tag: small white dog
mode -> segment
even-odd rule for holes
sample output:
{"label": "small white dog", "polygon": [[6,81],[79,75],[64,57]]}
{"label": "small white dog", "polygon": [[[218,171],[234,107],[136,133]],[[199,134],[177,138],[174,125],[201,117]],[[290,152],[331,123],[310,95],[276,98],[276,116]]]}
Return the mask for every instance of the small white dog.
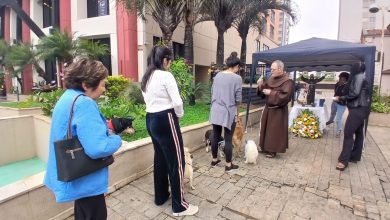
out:
{"label": "small white dog", "polygon": [[247,142],[246,140],[245,151],[245,159],[246,157],[245,163],[251,163],[256,164],[258,155],[258,151],[257,146],[253,140],[248,140]]}
{"label": "small white dog", "polygon": [[192,161],[192,157],[191,153],[190,153],[188,148],[185,147],[184,149],[185,165],[185,171],[184,176],[189,179],[189,183],[192,190],[196,189],[195,188],[193,185],[193,172]]}

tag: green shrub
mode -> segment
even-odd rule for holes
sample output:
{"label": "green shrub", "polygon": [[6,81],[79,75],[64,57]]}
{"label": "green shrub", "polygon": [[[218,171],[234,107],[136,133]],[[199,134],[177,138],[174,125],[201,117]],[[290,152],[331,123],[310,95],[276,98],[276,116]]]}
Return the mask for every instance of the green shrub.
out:
{"label": "green shrub", "polygon": [[130,83],[129,90],[129,95],[128,95],[130,102],[134,103],[135,104],[145,104],[142,93],[142,91],[138,85],[134,83]]}
{"label": "green shrub", "polygon": [[371,109],[373,112],[384,113],[389,113],[390,111],[390,96],[380,96],[379,93],[379,88],[378,86],[374,86],[373,90],[372,99]]}
{"label": "green shrub", "polygon": [[371,110],[375,112],[382,113],[389,113],[390,111],[390,109],[388,105],[386,104],[388,103],[382,102],[373,102],[371,105]]}
{"label": "green shrub", "polygon": [[45,93],[40,93],[40,94],[37,98],[40,103],[42,103],[42,110],[44,115],[49,116],[51,117],[54,107],[57,102],[61,96],[64,92],[64,90],[60,89],[59,89],[53,91]]}
{"label": "green shrub", "polygon": [[[252,83],[257,83],[257,81],[260,77],[261,76],[257,74],[253,76],[252,79]],[[250,83],[250,78],[252,77],[248,76],[244,78],[244,83]]]}
{"label": "green shrub", "polygon": [[110,99],[114,99],[120,96],[121,96],[125,95],[126,91],[127,91],[129,86],[131,83],[132,82],[128,79],[122,76],[109,76],[106,81],[106,93],[105,93]]}
{"label": "green shrub", "polygon": [[110,99],[110,98],[103,101],[98,102],[98,104],[100,108],[100,110],[105,118],[110,119],[114,117],[127,117],[131,116],[131,113],[130,108],[131,104],[127,98],[122,96],[118,96],[120,97]]}
{"label": "green shrub", "polygon": [[175,78],[177,82],[181,96],[183,100],[187,100],[191,94],[190,92],[191,88],[191,85],[193,81],[193,77],[191,72],[189,66],[185,63],[183,58],[179,58],[177,59],[176,59],[171,63],[170,70]]}

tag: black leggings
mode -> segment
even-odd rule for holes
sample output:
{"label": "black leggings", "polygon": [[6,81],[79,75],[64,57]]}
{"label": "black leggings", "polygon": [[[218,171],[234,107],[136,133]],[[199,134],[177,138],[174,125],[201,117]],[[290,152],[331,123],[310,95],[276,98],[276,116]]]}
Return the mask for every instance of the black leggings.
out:
{"label": "black leggings", "polygon": [[[232,143],[232,139],[236,124],[234,121],[233,123],[230,131],[228,128],[224,127],[224,137],[225,145],[224,150],[226,161],[229,164],[232,160],[232,150],[233,146]],[[217,158],[218,150],[218,143],[221,138],[222,130],[222,126],[213,124],[213,138],[211,142],[211,146],[212,154],[213,158]]]}

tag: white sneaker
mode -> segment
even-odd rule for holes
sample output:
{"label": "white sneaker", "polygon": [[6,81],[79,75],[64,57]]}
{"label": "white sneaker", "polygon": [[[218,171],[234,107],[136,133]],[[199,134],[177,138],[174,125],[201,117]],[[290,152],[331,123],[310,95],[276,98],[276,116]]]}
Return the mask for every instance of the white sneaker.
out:
{"label": "white sneaker", "polygon": [[190,204],[189,204],[188,208],[185,210],[181,212],[177,213],[173,213],[173,216],[177,217],[180,216],[192,215],[196,214],[199,210],[198,206],[197,206]]}

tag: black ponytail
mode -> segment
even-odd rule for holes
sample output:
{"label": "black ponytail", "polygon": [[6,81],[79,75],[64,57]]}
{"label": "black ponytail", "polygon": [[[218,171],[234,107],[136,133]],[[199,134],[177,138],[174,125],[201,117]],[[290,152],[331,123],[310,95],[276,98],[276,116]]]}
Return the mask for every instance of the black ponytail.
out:
{"label": "black ponytail", "polygon": [[146,86],[153,72],[158,69],[161,70],[163,69],[163,61],[165,57],[169,60],[167,61],[172,60],[172,53],[170,49],[164,46],[154,46],[147,59],[147,69],[142,79],[141,84],[141,90],[146,93]]}

